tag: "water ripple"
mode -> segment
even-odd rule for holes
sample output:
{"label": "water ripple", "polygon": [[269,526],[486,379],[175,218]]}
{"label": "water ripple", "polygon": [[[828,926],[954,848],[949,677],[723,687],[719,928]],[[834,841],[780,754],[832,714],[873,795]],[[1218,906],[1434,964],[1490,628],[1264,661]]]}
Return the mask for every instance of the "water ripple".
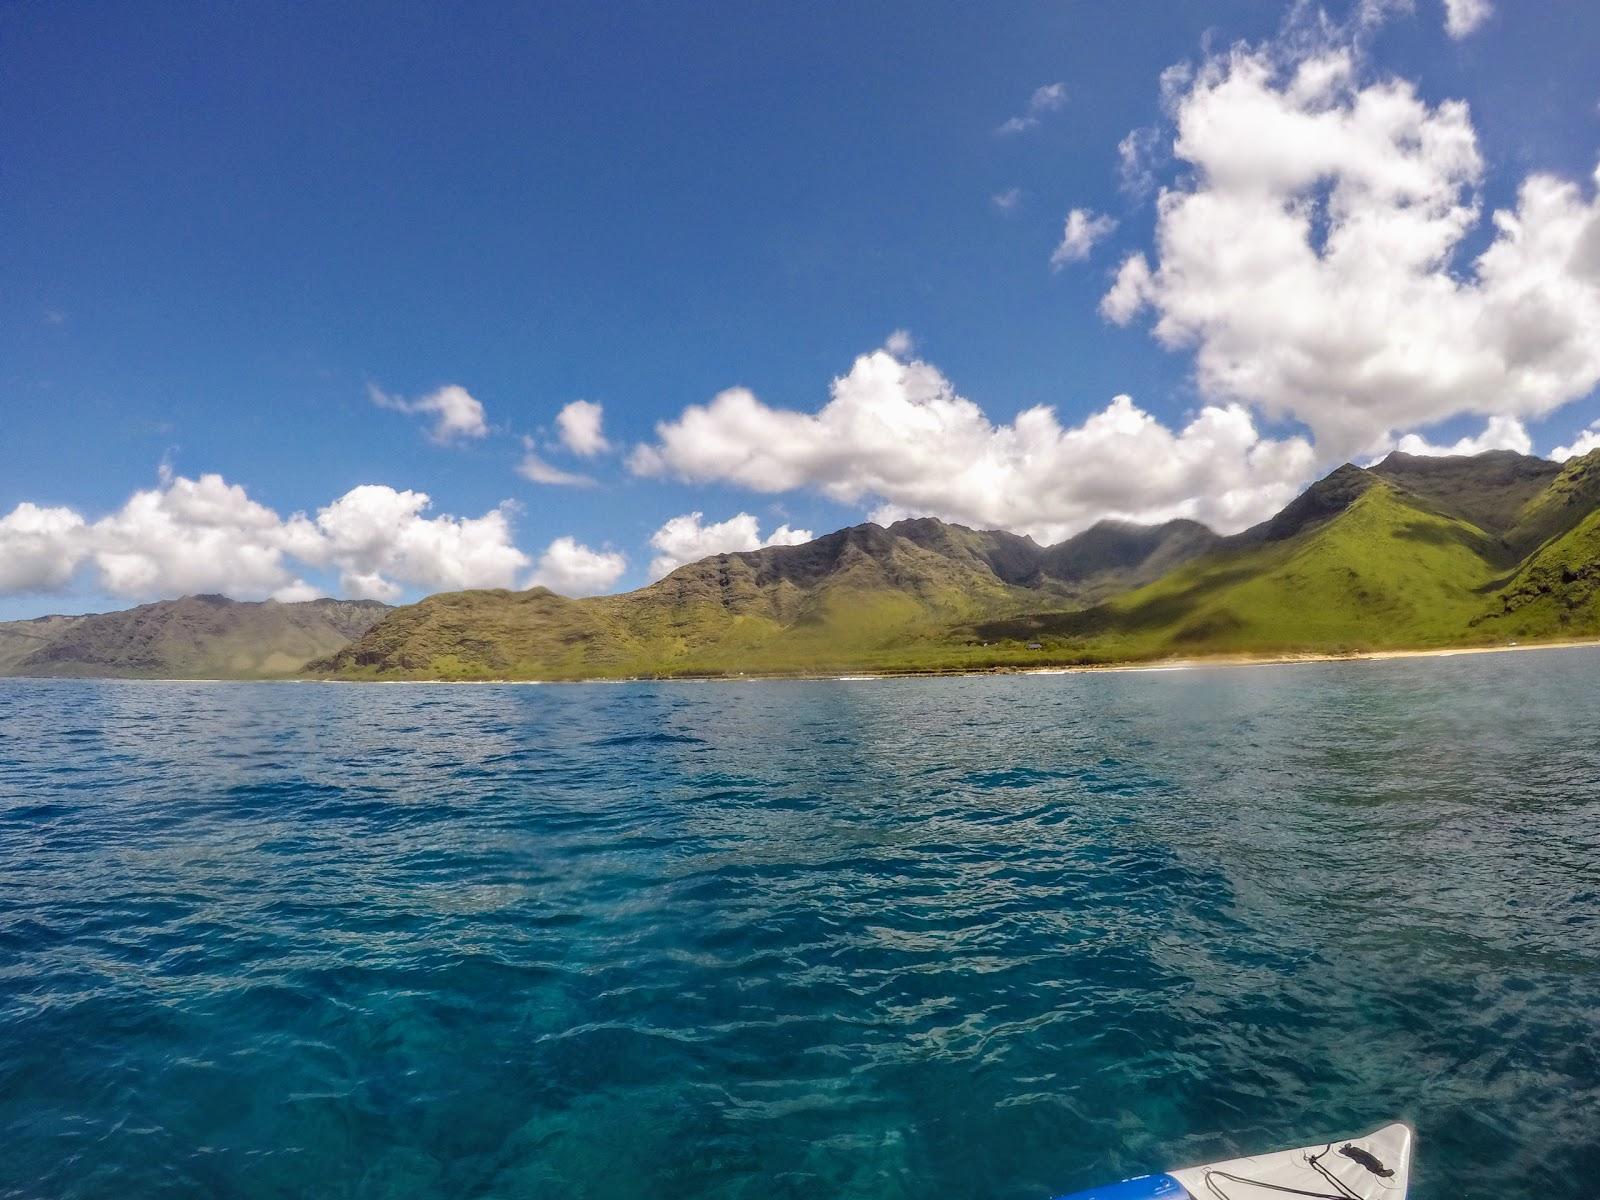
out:
{"label": "water ripple", "polygon": [[1037,1197],[1129,1173],[1408,1118],[1423,1135],[1417,1195],[1587,1196],[1600,1166],[1600,749],[1591,730],[1600,690],[1592,651],[1175,674],[726,686],[374,687],[0,680],[0,1196],[697,1197]]}

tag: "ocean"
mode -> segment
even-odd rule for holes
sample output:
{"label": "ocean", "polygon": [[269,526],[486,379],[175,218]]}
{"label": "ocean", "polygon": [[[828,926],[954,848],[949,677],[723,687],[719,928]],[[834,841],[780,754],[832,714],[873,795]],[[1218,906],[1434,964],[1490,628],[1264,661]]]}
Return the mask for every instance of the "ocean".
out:
{"label": "ocean", "polygon": [[1032,1200],[1145,1171],[1358,1133],[1401,1117],[1419,1131],[1415,1197],[1594,1197],[1600,1168],[1600,651],[1576,649],[1467,657],[1031,677],[542,686],[254,684],[0,680],[0,1197],[998,1198]]}

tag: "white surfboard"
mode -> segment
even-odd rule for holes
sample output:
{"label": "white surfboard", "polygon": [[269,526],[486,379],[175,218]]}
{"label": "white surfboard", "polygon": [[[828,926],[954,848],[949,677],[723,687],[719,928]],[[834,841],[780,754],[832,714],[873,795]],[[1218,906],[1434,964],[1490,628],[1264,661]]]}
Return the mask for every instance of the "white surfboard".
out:
{"label": "white surfboard", "polygon": [[1408,1189],[1414,1137],[1408,1126],[1396,1122],[1364,1137],[1334,1140],[1291,1150],[1173,1170],[1161,1175],[1150,1175],[1063,1197],[1058,1200],[1312,1200],[1404,1200]]}

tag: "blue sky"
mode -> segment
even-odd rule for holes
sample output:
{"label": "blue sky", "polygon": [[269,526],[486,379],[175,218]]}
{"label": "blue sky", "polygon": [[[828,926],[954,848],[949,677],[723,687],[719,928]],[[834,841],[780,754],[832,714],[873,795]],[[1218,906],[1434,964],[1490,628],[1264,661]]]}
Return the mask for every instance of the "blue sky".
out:
{"label": "blue sky", "polygon": [[[917,511],[1059,537],[1097,516],[1196,515],[1228,528],[1262,515],[1323,468],[1395,445],[1576,447],[1599,414],[1593,332],[1553,329],[1540,298],[1572,320],[1600,311],[1600,229],[1593,177],[1600,154],[1600,9],[1586,2],[1457,1],[1453,37],[1443,0],[1327,6],[1151,1],[1119,4],[387,6],[15,3],[0,15],[0,618],[111,607],[196,589],[243,595],[375,594],[404,600],[450,584],[548,582],[577,592],[636,586],[686,554]],[[1314,242],[1367,206],[1398,222],[1432,204],[1425,239],[1449,227],[1448,254],[1390,277],[1365,254],[1307,264],[1255,260],[1214,279],[1200,232],[1227,178],[1220,249],[1250,242],[1238,206],[1269,184],[1274,212],[1309,203]],[[1342,148],[1301,176],[1233,157],[1287,107]],[[1530,176],[1566,183],[1520,226],[1560,245],[1487,270],[1476,264]],[[1418,286],[1410,312],[1449,312],[1449,323],[1342,331],[1362,292],[1398,296]],[[1430,147],[1422,193],[1385,192],[1417,129],[1448,144],[1466,129],[1475,154]],[[558,413],[578,399],[601,406],[604,450],[583,455],[561,440]],[[441,441],[422,398],[458,387],[482,410]],[[1363,114],[1398,81],[1417,111],[1375,134]],[[1256,276],[1308,289],[1305,304],[1250,311]],[[1231,131],[1188,159],[1173,150],[1185,122]],[[1291,81],[1337,58],[1344,75],[1310,100]],[[517,472],[530,448],[542,463],[591,485],[538,483]],[[1072,209],[1090,234],[1051,263]],[[1486,359],[1482,328],[1529,327]],[[1137,254],[1155,282],[1118,273]],[[1163,217],[1161,187],[1191,202]],[[711,407],[731,387],[753,395]]]}

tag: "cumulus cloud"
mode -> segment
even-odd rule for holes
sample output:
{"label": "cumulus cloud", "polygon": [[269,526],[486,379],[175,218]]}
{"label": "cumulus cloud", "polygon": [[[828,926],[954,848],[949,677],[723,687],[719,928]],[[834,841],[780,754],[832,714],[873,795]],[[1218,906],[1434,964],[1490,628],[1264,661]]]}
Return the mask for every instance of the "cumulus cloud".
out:
{"label": "cumulus cloud", "polygon": [[1045,115],[1065,107],[1067,100],[1067,91],[1064,82],[1056,82],[1038,87],[1031,96],[1024,112],[1007,120],[997,127],[996,134],[1003,136],[1019,134],[1037,127]]}
{"label": "cumulus cloud", "polygon": [[610,444],[603,432],[603,406],[599,403],[583,400],[575,400],[563,407],[558,414],[556,420],[562,443],[572,452],[582,457],[593,457],[610,450]]}
{"label": "cumulus cloud", "polygon": [[1398,441],[1394,448],[1407,454],[1433,456],[1475,455],[1494,450],[1509,450],[1528,455],[1532,452],[1532,439],[1523,424],[1514,417],[1492,417],[1479,435],[1464,437],[1449,445],[1440,445],[1429,442],[1419,434],[1407,434]]}
{"label": "cumulus cloud", "polygon": [[1062,239],[1052,254],[1050,261],[1052,268],[1057,270],[1070,263],[1084,261],[1089,257],[1095,245],[1116,230],[1118,222],[1109,216],[1080,208],[1073,208],[1065,221]]}
{"label": "cumulus cloud", "polygon": [[660,578],[683,565],[715,555],[756,550],[768,546],[798,545],[814,539],[811,530],[795,529],[784,523],[764,539],[760,536],[758,518],[744,511],[722,522],[705,525],[702,512],[697,511],[670,518],[650,537],[650,544],[658,552],[650,563],[649,572],[652,579]]}
{"label": "cumulus cloud", "polygon": [[622,553],[590,549],[569,535],[554,540],[541,555],[536,568],[528,582],[529,586],[541,586],[568,597],[582,597],[602,594],[610,591],[626,570],[628,561]]}
{"label": "cumulus cloud", "polygon": [[1108,319],[1119,325],[1125,325],[1133,319],[1149,300],[1152,292],[1152,277],[1148,261],[1142,252],[1136,252],[1129,255],[1121,264],[1112,287],[1101,300],[1100,311]]}
{"label": "cumulus cloud", "polygon": [[477,439],[485,437],[489,431],[483,405],[464,388],[457,385],[448,385],[414,400],[386,393],[374,385],[368,385],[369,396],[376,406],[394,411],[431,417],[434,423],[428,434],[430,440],[442,445],[465,439]]}
{"label": "cumulus cloud", "polygon": [[1570,459],[1583,456],[1600,449],[1600,421],[1596,421],[1578,435],[1571,444],[1557,447],[1551,451],[1550,458],[1558,462],[1564,462]]}
{"label": "cumulus cloud", "polygon": [[513,586],[517,574],[528,565],[528,557],[514,545],[508,511],[505,505],[476,518],[422,515],[432,504],[427,493],[378,485],[360,485],[319,511],[313,522],[298,515],[285,524],[286,547],[303,562],[338,568],[345,594],[394,600],[406,585],[431,591]]}
{"label": "cumulus cloud", "polygon": [[588,475],[567,471],[548,462],[539,454],[536,442],[531,437],[523,437],[524,454],[516,469],[524,478],[539,484],[562,486],[593,486],[596,481]]}
{"label": "cumulus cloud", "polygon": [[1303,51],[1238,47],[1164,83],[1177,130],[1172,153],[1191,170],[1158,201],[1155,261],[1137,253],[1125,260],[1101,307],[1108,319],[1125,324],[1147,306],[1155,313],[1155,336],[1170,348],[1193,348],[1199,385],[1213,400],[1253,405],[1271,418],[1295,418],[1309,426],[1326,458],[1348,457],[1393,441],[1394,433],[1466,415],[1537,418],[1589,392],[1600,377],[1600,203],[1594,187],[1540,173],[1523,180],[1515,207],[1492,213],[1489,243],[1472,261],[1461,261],[1462,247],[1485,223],[1478,192],[1484,169],[1469,111],[1460,101],[1428,105],[1409,81],[1367,77],[1358,50],[1312,37]]}
{"label": "cumulus cloud", "polygon": [[1446,27],[1449,36],[1456,39],[1464,38],[1478,29],[1492,14],[1493,9],[1490,0],[1444,0]]}
{"label": "cumulus cloud", "polygon": [[0,594],[9,594],[58,591],[68,584],[89,550],[83,535],[85,522],[77,512],[65,507],[41,507],[24,501],[10,513],[0,518]]}
{"label": "cumulus cloud", "polygon": [[979,527],[1013,529],[1052,543],[1106,516],[1153,522],[1185,515],[1228,529],[1239,529],[1276,511],[1308,480],[1315,466],[1312,448],[1302,437],[1275,440],[1261,436],[1249,412],[1240,405],[1207,405],[1180,429],[1170,429],[1122,395],[1077,425],[1063,427],[1051,407],[1029,408],[1007,423],[995,424],[975,403],[959,395],[935,366],[878,351],[859,357],[848,374],[834,381],[830,400],[817,412],[773,408],[744,388],[731,389],[657,426],[657,442],[636,448],[628,463],[637,474],[733,484],[766,493],[812,488],[836,501],[877,503],[877,516],[933,515]]}
{"label": "cumulus cloud", "polygon": [[886,339],[884,348],[892,355],[898,358],[906,358],[914,352],[915,346],[915,339],[909,331],[904,329],[895,329]]}
{"label": "cumulus cloud", "polygon": [[353,489],[311,516],[299,512],[285,518],[214,473],[192,479],[164,472],[159,486],[135,492],[119,510],[92,522],[68,508],[43,509],[25,502],[0,520],[0,593],[61,591],[86,569],[96,590],[127,599],[149,599],[201,592],[223,592],[237,599],[302,600],[320,593],[298,573],[307,567],[337,571],[345,595],[394,600],[409,586],[426,590],[510,585],[530,561],[512,542],[509,515],[503,507],[476,518],[424,515],[431,502],[425,493],[367,484]]}
{"label": "cumulus cloud", "polygon": [[230,589],[242,598],[261,598],[297,582],[284,561],[284,524],[275,512],[250,498],[243,487],[228,483],[218,474],[205,474],[194,480],[164,472],[161,486],[136,492],[120,509],[86,529],[89,554],[102,590],[117,596],[135,598]]}

